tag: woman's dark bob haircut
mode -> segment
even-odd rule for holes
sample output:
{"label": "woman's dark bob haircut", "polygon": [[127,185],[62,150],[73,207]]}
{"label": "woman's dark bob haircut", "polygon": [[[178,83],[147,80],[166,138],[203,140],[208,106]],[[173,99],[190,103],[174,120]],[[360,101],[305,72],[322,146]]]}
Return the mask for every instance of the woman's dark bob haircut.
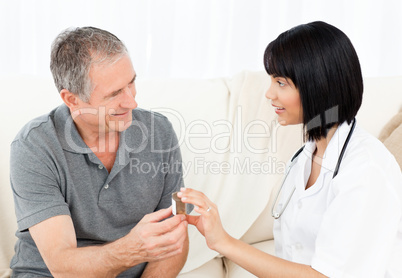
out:
{"label": "woman's dark bob haircut", "polygon": [[277,77],[290,78],[299,91],[303,113],[303,122],[308,140],[317,140],[327,136],[328,129],[347,120],[350,125],[361,105],[363,90],[363,80],[359,60],[355,50],[349,38],[340,30],[335,27],[324,22],[317,21],[295,27],[281,34],[267,46],[264,56],[264,65],[268,74]]}

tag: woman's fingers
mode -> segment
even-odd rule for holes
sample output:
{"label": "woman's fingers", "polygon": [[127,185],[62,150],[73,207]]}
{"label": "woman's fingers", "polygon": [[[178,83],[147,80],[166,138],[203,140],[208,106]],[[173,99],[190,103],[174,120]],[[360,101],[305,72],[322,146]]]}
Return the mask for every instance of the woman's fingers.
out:
{"label": "woman's fingers", "polygon": [[197,227],[201,234],[205,236],[208,245],[211,249],[216,250],[219,246],[225,242],[228,235],[223,228],[220,218],[218,209],[216,205],[212,202],[201,192],[190,188],[182,189],[178,194],[178,196],[182,201],[184,203],[190,203],[196,206],[195,211],[201,215],[195,216],[187,215],[187,222]]}
{"label": "woman's fingers", "polygon": [[206,211],[209,209],[211,209],[214,205],[202,192],[195,190],[187,188],[182,188],[180,193],[179,191],[178,196],[179,197],[180,197],[183,203],[190,203]]}
{"label": "woman's fingers", "polygon": [[198,225],[197,224],[200,218],[200,216],[191,215],[187,215],[187,220],[188,224],[194,225]]}
{"label": "woman's fingers", "polygon": [[187,215],[187,220],[188,224],[194,225],[203,236],[205,236],[204,224],[203,226],[201,216]]}

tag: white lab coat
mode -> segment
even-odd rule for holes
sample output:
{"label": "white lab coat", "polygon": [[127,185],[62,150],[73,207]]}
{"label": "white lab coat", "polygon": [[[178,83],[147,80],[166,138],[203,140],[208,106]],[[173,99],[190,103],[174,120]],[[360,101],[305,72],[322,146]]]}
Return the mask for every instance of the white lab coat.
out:
{"label": "white lab coat", "polygon": [[402,175],[396,160],[380,142],[357,125],[347,147],[337,176],[332,180],[333,174],[338,158],[351,126],[344,123],[337,129],[326,150],[319,177],[313,186],[305,191],[305,186],[311,171],[311,159],[316,143],[308,142],[289,173],[276,210],[279,211],[288,197],[295,184],[296,188],[289,204],[280,218],[274,223],[274,233],[277,256],[291,261],[310,265],[319,272],[330,277],[402,277]]}

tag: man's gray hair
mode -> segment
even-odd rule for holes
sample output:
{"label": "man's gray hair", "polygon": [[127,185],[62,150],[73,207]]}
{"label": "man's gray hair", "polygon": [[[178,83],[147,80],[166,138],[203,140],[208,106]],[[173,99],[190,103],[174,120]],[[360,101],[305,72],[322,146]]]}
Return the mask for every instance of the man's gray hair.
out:
{"label": "man's gray hair", "polygon": [[128,54],[126,47],[116,36],[107,31],[92,27],[83,27],[81,28],[67,29],[58,35],[52,44],[50,68],[54,79],[55,84],[58,90],[66,89],[75,94],[83,101],[88,102],[93,88],[92,83],[89,77],[89,71],[94,64],[100,64],[105,62],[110,63],[114,63],[122,57]]}

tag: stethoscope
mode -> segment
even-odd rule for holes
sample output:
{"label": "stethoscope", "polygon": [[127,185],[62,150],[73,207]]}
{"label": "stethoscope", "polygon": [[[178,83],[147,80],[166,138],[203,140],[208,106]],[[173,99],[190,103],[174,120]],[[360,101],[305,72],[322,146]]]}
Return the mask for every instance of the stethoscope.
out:
{"label": "stethoscope", "polygon": [[[283,187],[290,171],[294,164],[296,163],[297,159],[296,159],[303,150],[305,146],[302,146],[295,154],[292,158],[289,167],[288,167],[283,180],[280,188],[277,194],[273,205],[271,211],[271,215],[276,219],[277,219],[282,215],[289,203],[296,189],[296,186],[294,186],[289,196],[281,209],[278,213],[275,209],[277,202]],[[353,122],[349,132],[342,149],[337,162],[332,179],[337,175],[341,162],[347,146],[349,142],[355,128],[356,123],[356,119],[353,119]]]}

